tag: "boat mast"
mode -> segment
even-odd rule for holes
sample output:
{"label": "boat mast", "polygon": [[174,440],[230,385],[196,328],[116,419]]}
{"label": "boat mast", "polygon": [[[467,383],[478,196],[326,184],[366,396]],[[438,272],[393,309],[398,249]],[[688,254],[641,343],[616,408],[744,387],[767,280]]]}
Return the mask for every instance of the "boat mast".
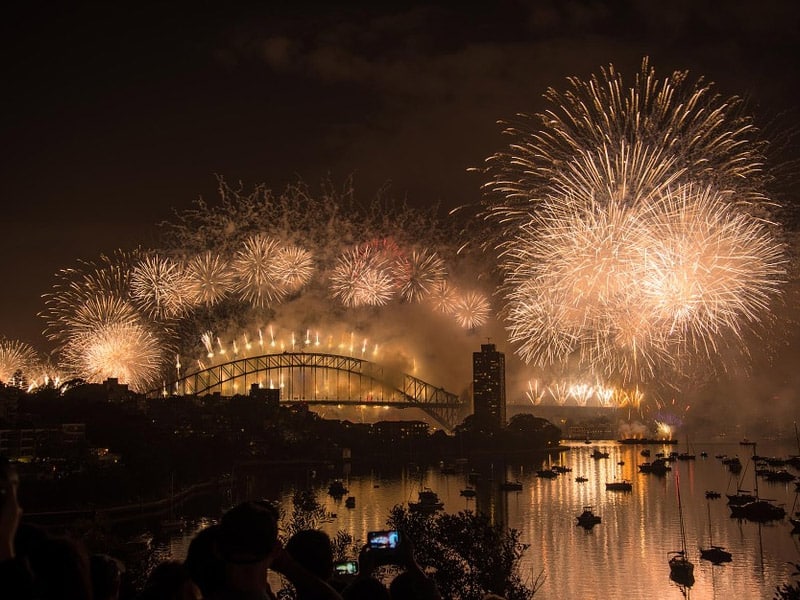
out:
{"label": "boat mast", "polygon": [[677,470],[676,471],[676,487],[679,511],[679,515],[680,531],[682,547],[681,547],[684,558],[686,559],[687,555],[686,538],[684,521],[682,511],[682,505],[680,492],[679,477]]}
{"label": "boat mast", "polygon": [[798,430],[797,423],[795,420],[794,425],[794,427],[796,439],[796,441],[798,448],[798,455],[800,455],[800,437],[798,434]]}
{"label": "boat mast", "polygon": [[755,465],[756,449],[756,445],[755,441],[752,445],[753,450],[752,463],[753,461],[754,483],[754,494],[757,501],[760,497],[759,495],[758,484],[758,477],[756,471]]}

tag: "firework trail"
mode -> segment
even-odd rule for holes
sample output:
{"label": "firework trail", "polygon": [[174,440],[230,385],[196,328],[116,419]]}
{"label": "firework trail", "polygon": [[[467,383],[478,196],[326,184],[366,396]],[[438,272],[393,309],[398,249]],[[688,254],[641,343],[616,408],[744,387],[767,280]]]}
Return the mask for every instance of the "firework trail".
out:
{"label": "firework trail", "polygon": [[558,406],[564,406],[569,396],[569,385],[562,382],[557,382],[548,386],[548,391],[550,395]]}
{"label": "firework trail", "polygon": [[573,398],[577,405],[585,407],[588,403],[589,399],[594,395],[594,388],[587,384],[574,384],[569,387],[568,395]]}
{"label": "firework trail", "polygon": [[737,98],[723,99],[701,81],[692,86],[683,72],[659,81],[646,61],[630,88],[612,66],[587,82],[573,77],[566,92],[548,91],[546,97],[554,108],[539,116],[540,126],[508,128],[515,139],[510,151],[489,158],[488,204],[484,215],[497,226],[506,305],[504,310],[509,336],[523,360],[541,367],[574,366],[623,382],[654,380],[659,373],[715,361],[719,344],[734,342],[744,356],[747,352],[744,333],[758,332],[781,290],[787,272],[777,226],[767,218],[774,207],[764,194],[763,146],[750,119],[740,115],[741,103]]}
{"label": "firework trail", "polygon": [[544,398],[546,392],[546,388],[540,389],[538,380],[534,380],[532,381],[528,381],[528,388],[526,391],[526,396],[532,405],[537,406],[541,404]]}

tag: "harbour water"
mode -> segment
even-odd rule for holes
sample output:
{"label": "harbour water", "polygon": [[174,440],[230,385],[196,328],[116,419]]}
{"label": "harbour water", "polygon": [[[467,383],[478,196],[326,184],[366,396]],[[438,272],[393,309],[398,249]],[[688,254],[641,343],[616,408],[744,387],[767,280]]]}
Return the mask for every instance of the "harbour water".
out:
{"label": "harbour water", "polygon": [[[731,518],[725,493],[734,493],[739,486],[753,491],[754,471],[749,459],[753,450],[736,442],[692,443],[695,460],[671,461],[672,470],[664,476],[639,473],[638,465],[648,459],[639,454],[644,447],[654,453],[686,450],[686,446],[644,446],[599,442],[591,445],[577,444],[546,459],[523,462],[474,461],[456,466],[456,472],[445,474],[437,465],[421,468],[411,465],[360,470],[349,468],[297,473],[292,477],[266,470],[247,476],[247,495],[278,499],[289,513],[293,491],[310,486],[335,518],[321,527],[333,535],[341,529],[364,541],[368,531],[384,529],[391,506],[416,500],[418,491],[427,487],[437,492],[447,512],[478,509],[521,532],[521,541],[529,545],[523,560],[523,576],[545,575],[536,598],[620,598],[648,600],[652,598],[773,598],[776,586],[790,581],[800,559],[800,542],[787,519],[761,524]],[[191,526],[181,533],[154,542],[154,558],[182,558],[194,531],[217,519],[225,499],[185,507]],[[669,579],[668,553],[681,547],[676,485],[679,481],[689,557],[695,565],[693,587],[684,589]],[[759,478],[759,495],[784,506],[789,516],[794,513],[795,483],[770,483]],[[717,566],[700,559],[699,548],[709,546],[709,511],[712,540],[733,554],[733,562]],[[353,509],[326,494],[331,479],[342,479],[357,503]],[[763,442],[756,447],[760,456],[787,456],[797,451],[790,445]],[[587,531],[575,523],[584,506],[591,506],[603,521]],[[740,476],[732,475],[716,455],[739,456],[745,466]],[[536,470],[556,463],[573,469],[552,479],[537,477]],[[631,480],[631,492],[606,491],[607,481]],[[503,479],[522,482],[522,491],[500,491],[499,484]],[[477,496],[467,499],[459,494],[467,485],[473,485]],[[608,458],[591,458],[594,449],[610,453]],[[722,493],[720,499],[706,499],[709,489]],[[470,471],[481,475],[473,484],[467,484]],[[577,476],[586,477],[586,482],[575,482]]]}

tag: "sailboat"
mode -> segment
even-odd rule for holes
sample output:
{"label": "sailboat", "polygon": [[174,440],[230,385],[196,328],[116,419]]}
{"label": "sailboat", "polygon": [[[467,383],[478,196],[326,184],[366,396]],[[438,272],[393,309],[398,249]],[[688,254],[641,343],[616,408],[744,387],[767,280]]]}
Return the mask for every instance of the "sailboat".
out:
{"label": "sailboat", "polygon": [[694,565],[688,558],[686,543],[686,538],[684,521],[683,517],[678,474],[676,473],[676,486],[678,503],[681,543],[681,549],[670,553],[669,563],[670,569],[670,578],[677,583],[689,587],[693,585],[694,581],[693,571]]}
{"label": "sailboat", "polygon": [[798,434],[798,429],[797,424],[798,423],[794,422],[794,426],[795,434],[798,450],[798,454],[790,456],[785,462],[795,468],[800,469],[800,434]]}
{"label": "sailboat", "polygon": [[720,564],[726,562],[731,562],[732,558],[732,554],[724,549],[724,547],[713,545],[710,505],[707,501],[709,530],[709,548],[700,548],[701,559],[710,561],[714,564]]}
{"label": "sailboat", "polygon": [[[751,501],[740,504],[729,504],[731,511],[731,517],[738,518],[742,518],[756,522],[765,522],[783,519],[786,513],[784,508],[776,505],[767,500],[759,498],[758,489],[758,478],[754,471],[754,485],[755,499]],[[753,456],[756,457],[756,447],[755,442],[752,442],[753,452]]]}
{"label": "sailboat", "polygon": [[159,523],[159,530],[163,533],[167,533],[181,531],[184,527],[185,524],[182,518],[176,517],[175,512],[174,473],[171,473],[169,507],[169,518],[162,518]]}
{"label": "sailboat", "polygon": [[690,447],[688,435],[687,434],[686,448],[685,452],[678,453],[677,458],[679,460],[696,460],[696,455],[691,452],[691,447]]}

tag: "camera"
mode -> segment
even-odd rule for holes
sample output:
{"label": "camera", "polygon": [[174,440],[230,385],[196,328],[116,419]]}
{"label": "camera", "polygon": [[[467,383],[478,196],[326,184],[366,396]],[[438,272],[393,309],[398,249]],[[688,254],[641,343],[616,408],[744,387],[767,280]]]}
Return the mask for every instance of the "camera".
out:
{"label": "camera", "polygon": [[334,573],[337,575],[356,575],[358,572],[358,561],[352,561],[337,562],[334,566]]}
{"label": "camera", "polygon": [[387,530],[385,531],[373,531],[368,533],[368,545],[371,550],[395,550],[399,544],[400,536],[399,531],[395,530]]}

